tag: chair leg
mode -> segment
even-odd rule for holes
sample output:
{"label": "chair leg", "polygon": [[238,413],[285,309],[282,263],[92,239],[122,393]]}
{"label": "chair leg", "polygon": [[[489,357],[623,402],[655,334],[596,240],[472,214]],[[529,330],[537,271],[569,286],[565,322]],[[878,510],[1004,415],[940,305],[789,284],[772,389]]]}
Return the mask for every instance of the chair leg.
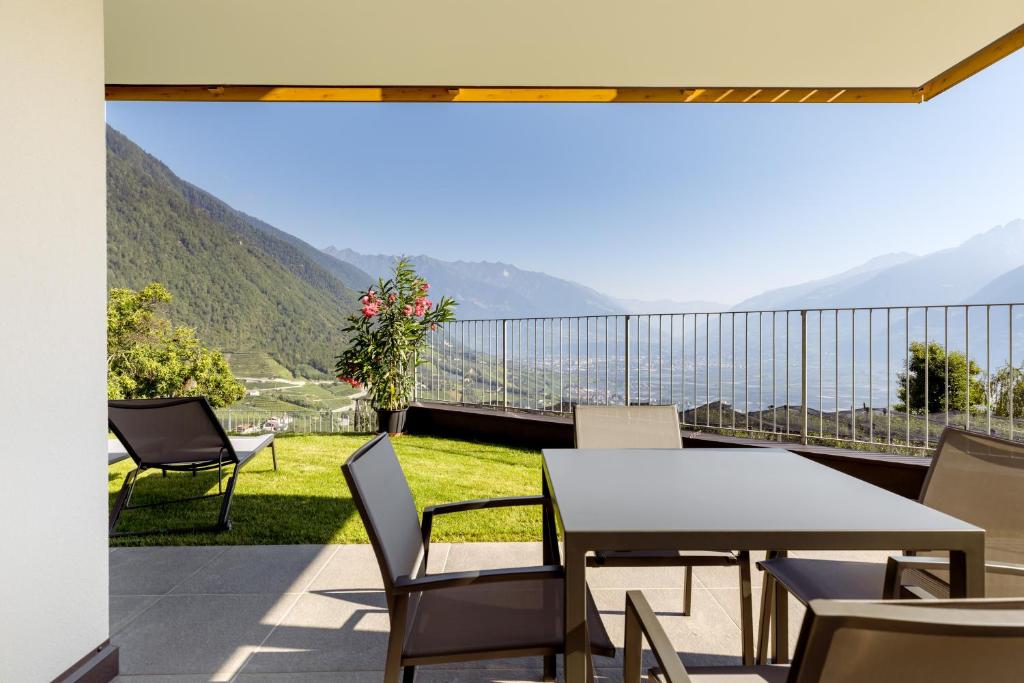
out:
{"label": "chair leg", "polygon": [[236,465],[229,479],[224,493],[217,527],[222,530],[230,530],[231,524],[229,517],[235,484],[239,474],[238,468]]}
{"label": "chair leg", "polygon": [[405,683],[414,683],[415,678],[416,666],[406,666],[404,668],[402,681]]}
{"label": "chair leg", "polygon": [[116,526],[123,511],[130,499],[132,493],[139,473],[139,469],[135,468],[127,474],[121,488],[116,497],[114,505],[110,513],[108,521],[108,534],[114,534]]}
{"label": "chair leg", "polygon": [[773,664],[787,664],[789,660],[788,615],[788,591],[781,582],[774,581],[773,612]]}
{"label": "chair leg", "polygon": [[[400,678],[403,678],[402,665],[402,655],[404,648],[404,642],[408,604],[408,597],[400,596],[396,600],[390,611],[391,625],[389,635],[383,683],[400,683]],[[406,671],[414,670],[415,667],[407,667]],[[415,674],[406,673],[407,677]]]}
{"label": "chair leg", "polygon": [[693,568],[687,565],[684,569],[684,585],[683,608],[683,616],[690,616],[691,612],[692,598],[692,590]]}
{"label": "chair leg", "polygon": [[765,574],[762,587],[762,595],[757,644],[757,665],[766,665],[768,662],[768,647],[770,635],[771,617],[773,602],[774,591],[773,580],[770,575]]}
{"label": "chair leg", "polygon": [[590,649],[588,646],[587,657],[586,661],[587,665],[586,670],[588,683],[594,683],[595,679],[595,673],[593,659],[593,655],[590,651]]}
{"label": "chair leg", "polygon": [[543,680],[546,683],[551,683],[555,682],[557,677],[556,662],[556,655],[547,655],[543,657]]}
{"label": "chair leg", "polygon": [[742,661],[744,666],[753,666],[754,658],[753,627],[752,616],[752,593],[749,555],[749,551],[740,551],[738,555],[740,591],[741,634],[742,642]]}

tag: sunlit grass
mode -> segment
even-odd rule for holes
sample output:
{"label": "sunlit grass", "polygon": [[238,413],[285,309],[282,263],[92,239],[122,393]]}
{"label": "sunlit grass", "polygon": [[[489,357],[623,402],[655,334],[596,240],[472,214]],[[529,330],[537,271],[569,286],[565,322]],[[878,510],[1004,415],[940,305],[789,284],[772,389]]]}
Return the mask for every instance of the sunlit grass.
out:
{"label": "sunlit grass", "polygon": [[[300,543],[364,543],[368,541],[339,468],[346,458],[372,435],[303,435],[277,437],[279,471],[274,472],[269,449],[244,466],[237,484],[232,509],[233,529],[218,533],[160,533],[114,538],[111,545],[295,544]],[[431,504],[477,498],[535,494],[540,492],[541,462],[539,452],[454,440],[402,435],[393,441],[419,509]],[[434,521],[434,541],[519,541],[540,539],[540,514],[536,507],[519,507],[445,515]],[[124,511],[118,531],[176,528],[213,524],[221,501],[220,497],[177,505]],[[217,493],[217,474],[192,475],[150,473],[140,479],[132,504],[141,504],[169,498]],[[132,463],[128,460],[110,468],[109,481],[110,505]]]}

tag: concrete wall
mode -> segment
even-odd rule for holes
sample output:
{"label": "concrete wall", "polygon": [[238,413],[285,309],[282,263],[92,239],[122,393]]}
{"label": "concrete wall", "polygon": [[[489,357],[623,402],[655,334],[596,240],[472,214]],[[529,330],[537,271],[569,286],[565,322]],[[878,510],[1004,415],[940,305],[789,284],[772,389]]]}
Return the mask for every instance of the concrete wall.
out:
{"label": "concrete wall", "polygon": [[108,567],[106,534],[105,389],[105,182],[102,0],[4,0],[0,5],[0,341],[0,427],[4,433],[0,461],[0,681],[27,683],[51,680],[108,639]]}

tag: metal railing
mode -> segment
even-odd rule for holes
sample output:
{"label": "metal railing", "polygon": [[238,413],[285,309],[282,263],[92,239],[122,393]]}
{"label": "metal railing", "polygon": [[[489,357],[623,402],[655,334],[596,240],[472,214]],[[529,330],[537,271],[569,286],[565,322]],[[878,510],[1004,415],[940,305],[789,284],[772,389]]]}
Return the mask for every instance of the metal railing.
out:
{"label": "metal railing", "polygon": [[289,410],[285,411],[261,409],[239,408],[228,408],[214,410],[223,428],[230,434],[249,435],[272,433],[363,433],[376,431],[377,425],[376,413],[366,405],[360,405],[352,409],[342,411],[320,410]]}
{"label": "metal railing", "polygon": [[914,452],[933,447],[944,426],[957,425],[1017,439],[1024,410],[1024,366],[1017,367],[1024,334],[1024,303],[1003,304],[836,308],[554,317],[455,321],[433,331],[415,385],[419,400],[558,414],[571,412],[574,404],[676,404],[683,426],[767,438],[782,438]]}

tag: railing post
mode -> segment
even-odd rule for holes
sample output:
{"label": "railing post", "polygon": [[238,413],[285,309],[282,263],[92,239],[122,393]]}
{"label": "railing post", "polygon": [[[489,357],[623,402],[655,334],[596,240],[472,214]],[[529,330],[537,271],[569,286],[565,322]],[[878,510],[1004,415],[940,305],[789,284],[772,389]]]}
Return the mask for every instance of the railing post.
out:
{"label": "railing post", "polygon": [[629,393],[630,385],[630,322],[632,316],[625,315],[624,336],[624,405],[630,405],[630,397]]}
{"label": "railing post", "polygon": [[502,388],[502,405],[505,410],[508,406],[507,360],[507,340],[506,336],[507,320],[503,319],[501,327],[502,368],[501,374]]}
{"label": "railing post", "polygon": [[801,378],[801,404],[802,414],[801,437],[801,444],[807,445],[809,429],[808,420],[808,395],[807,356],[807,310],[801,310],[801,368],[800,372]]}

